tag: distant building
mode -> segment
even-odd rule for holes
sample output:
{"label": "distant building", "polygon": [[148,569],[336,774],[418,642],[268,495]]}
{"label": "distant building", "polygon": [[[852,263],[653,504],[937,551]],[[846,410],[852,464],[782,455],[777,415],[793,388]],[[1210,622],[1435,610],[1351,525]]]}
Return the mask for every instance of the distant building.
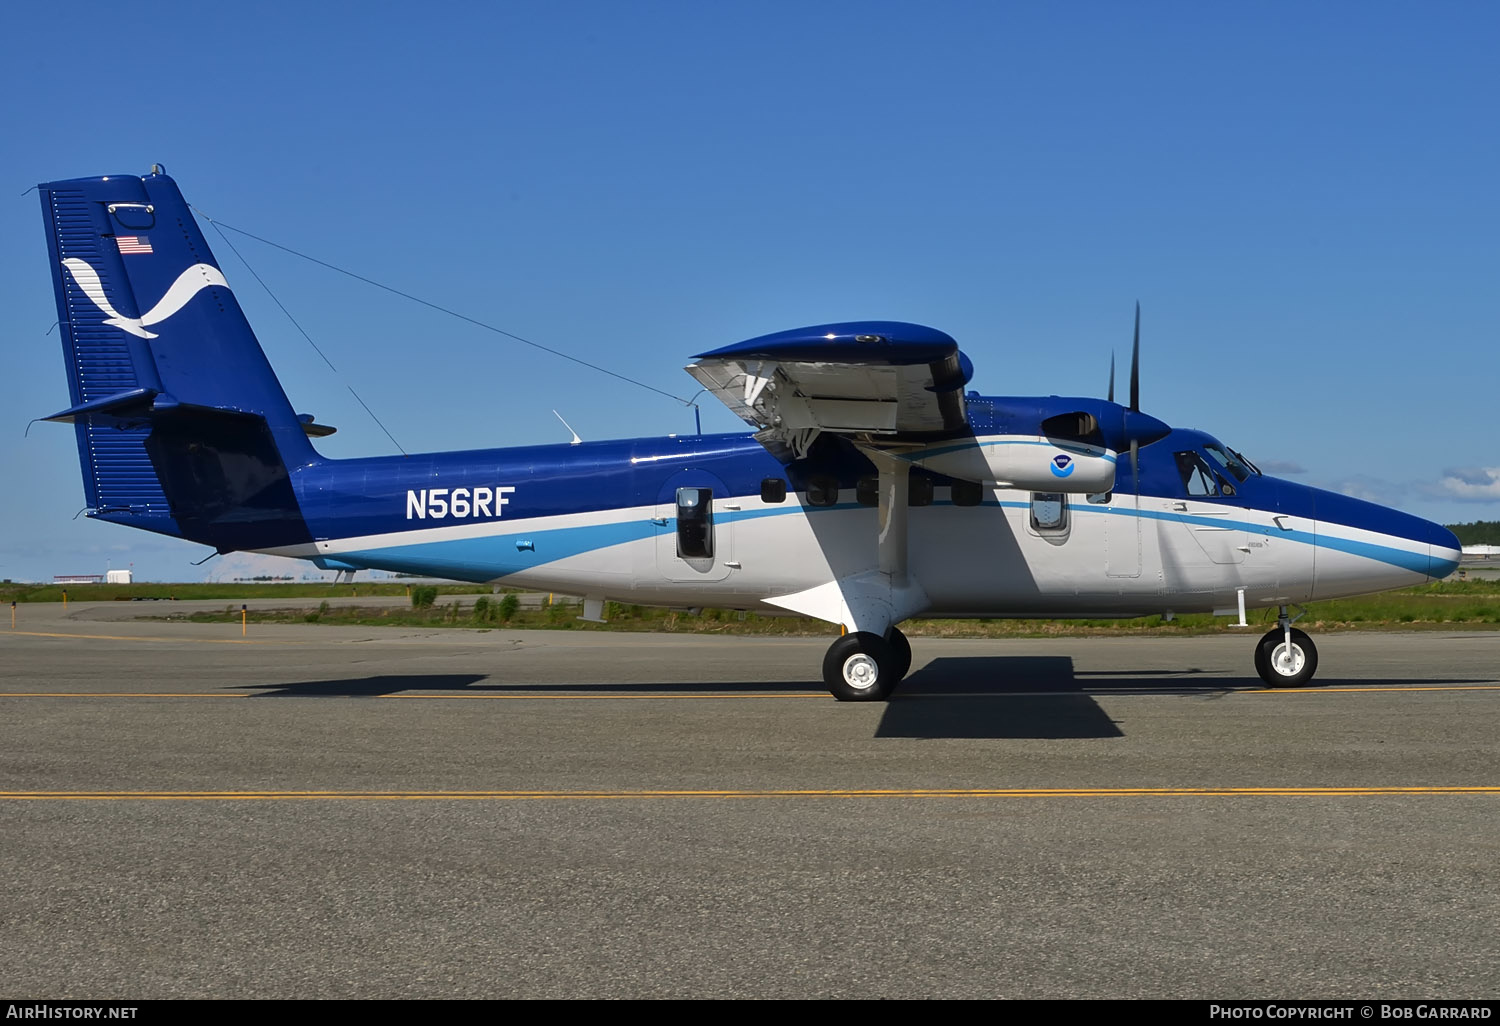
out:
{"label": "distant building", "polygon": [[117,570],[111,569],[106,572],[105,582],[109,584],[131,584],[133,581],[133,573],[130,569]]}
{"label": "distant building", "polygon": [[76,584],[95,584],[104,582],[104,575],[92,574],[76,574],[74,575],[54,575],[52,583],[61,585]]}
{"label": "distant building", "polygon": [[1500,546],[1494,545],[1464,545],[1462,549],[1462,560],[1467,561],[1490,560],[1500,559]]}

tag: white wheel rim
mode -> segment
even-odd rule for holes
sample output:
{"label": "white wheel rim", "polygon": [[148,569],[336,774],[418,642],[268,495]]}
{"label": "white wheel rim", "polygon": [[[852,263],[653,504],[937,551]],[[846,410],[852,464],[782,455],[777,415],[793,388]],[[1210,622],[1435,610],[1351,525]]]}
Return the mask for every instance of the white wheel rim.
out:
{"label": "white wheel rim", "polygon": [[1275,672],[1281,677],[1291,677],[1299,674],[1306,662],[1305,654],[1299,645],[1293,644],[1289,646],[1284,642],[1274,648],[1271,660],[1271,664]]}
{"label": "white wheel rim", "polygon": [[878,664],[869,654],[857,653],[845,659],[842,669],[843,678],[846,684],[857,690],[868,690],[874,687],[878,681],[879,671]]}

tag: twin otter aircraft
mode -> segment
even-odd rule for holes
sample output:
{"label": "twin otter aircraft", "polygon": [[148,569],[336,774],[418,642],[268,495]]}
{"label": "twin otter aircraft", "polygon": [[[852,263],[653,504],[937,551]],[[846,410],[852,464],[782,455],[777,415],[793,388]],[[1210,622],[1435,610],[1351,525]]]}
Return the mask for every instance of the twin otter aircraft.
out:
{"label": "twin otter aircraft", "polygon": [[326,570],[378,569],[584,595],[584,619],[600,619],[607,599],[655,605],[791,611],[844,627],[822,662],[825,684],[839,700],[884,700],[910,668],[911,650],[898,625],[911,616],[1093,618],[1198,612],[1240,616],[1250,607],[1279,607],[1279,622],[1253,648],[1254,667],[1269,686],[1300,686],[1314,675],[1318,652],[1287,611],[1299,603],[1400,587],[1447,576],[1460,559],[1458,540],[1441,526],[1380,506],[1266,476],[1236,451],[1203,432],[1173,428],[1138,410],[1138,360],[1133,357],[1128,407],[1107,399],[985,396],[966,390],[973,368],[952,337],[931,328],[900,322],[843,322],[768,335],[704,353],[686,370],[752,427],[752,432],[354,459],[325,459],[308,439],[328,432],[291,407],[176,184],[156,167],[150,175],[76,179],[40,185],[72,404],[49,419],[74,423],[91,516],[213,546],[303,558]]}

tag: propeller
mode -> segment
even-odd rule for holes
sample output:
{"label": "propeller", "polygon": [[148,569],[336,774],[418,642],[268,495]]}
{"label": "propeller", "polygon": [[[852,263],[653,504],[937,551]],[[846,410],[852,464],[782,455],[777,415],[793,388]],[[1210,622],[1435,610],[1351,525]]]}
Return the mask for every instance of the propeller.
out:
{"label": "propeller", "polygon": [[1135,320],[1130,387],[1130,400],[1129,409],[1134,412],[1140,412],[1139,399],[1139,355],[1140,333],[1140,305],[1137,300],[1135,311]]}
{"label": "propeller", "polygon": [[[1130,400],[1129,411],[1139,413],[1139,353],[1140,331],[1140,303],[1136,302],[1130,386]],[[1130,456],[1137,508],[1139,505],[1140,488],[1139,467],[1139,438],[1133,431],[1130,440]]]}
{"label": "propeller", "polygon": [[[1136,482],[1135,489],[1138,500],[1140,491],[1139,468],[1139,450],[1141,445],[1154,442],[1170,433],[1171,428],[1159,420],[1140,411],[1140,303],[1136,303],[1131,359],[1129,390],[1129,404],[1123,415],[1123,434],[1128,442],[1131,470]],[[1112,351],[1107,401],[1115,403],[1115,382],[1116,358]]]}

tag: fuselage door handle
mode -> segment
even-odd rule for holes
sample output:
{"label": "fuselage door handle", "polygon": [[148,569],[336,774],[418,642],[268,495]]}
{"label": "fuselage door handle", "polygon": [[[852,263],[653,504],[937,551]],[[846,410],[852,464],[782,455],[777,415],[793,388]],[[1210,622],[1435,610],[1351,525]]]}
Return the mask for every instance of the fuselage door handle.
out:
{"label": "fuselage door handle", "polygon": [[1289,531],[1293,529],[1285,523],[1286,517],[1278,515],[1273,517],[1273,519],[1280,530],[1285,531]]}
{"label": "fuselage door handle", "polygon": [[1185,502],[1175,502],[1172,507],[1174,511],[1186,512],[1188,508]]}

